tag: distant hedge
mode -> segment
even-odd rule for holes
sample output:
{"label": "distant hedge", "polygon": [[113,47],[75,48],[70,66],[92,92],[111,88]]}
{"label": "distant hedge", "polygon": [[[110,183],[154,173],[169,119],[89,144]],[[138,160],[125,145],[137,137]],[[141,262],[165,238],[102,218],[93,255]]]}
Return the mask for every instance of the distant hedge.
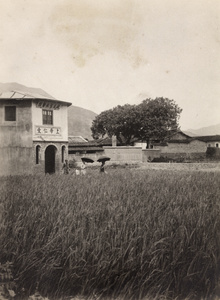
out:
{"label": "distant hedge", "polygon": [[206,151],[206,157],[209,158],[213,159],[214,158],[220,158],[220,148],[214,147],[208,147]]}

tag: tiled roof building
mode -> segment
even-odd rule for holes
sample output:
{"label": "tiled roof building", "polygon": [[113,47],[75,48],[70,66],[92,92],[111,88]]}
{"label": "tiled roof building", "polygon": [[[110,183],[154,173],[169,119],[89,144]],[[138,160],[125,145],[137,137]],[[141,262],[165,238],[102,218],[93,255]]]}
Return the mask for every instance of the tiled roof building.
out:
{"label": "tiled roof building", "polygon": [[5,84],[0,84],[0,163],[1,167],[0,171],[0,175],[30,174],[41,173],[55,173],[61,170],[64,160],[68,158],[68,135],[67,108],[71,103],[58,100],[48,94],[41,89],[31,88],[15,83],[9,83]]}

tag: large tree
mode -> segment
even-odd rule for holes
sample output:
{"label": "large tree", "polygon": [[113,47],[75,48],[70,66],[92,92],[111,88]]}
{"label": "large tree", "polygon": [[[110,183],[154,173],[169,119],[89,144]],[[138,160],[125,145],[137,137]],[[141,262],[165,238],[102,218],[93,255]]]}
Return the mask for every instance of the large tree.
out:
{"label": "large tree", "polygon": [[132,138],[135,137],[139,127],[138,123],[138,119],[137,106],[127,104],[123,106],[118,106],[112,109],[103,112],[97,116],[93,122],[91,127],[92,135],[95,139],[106,136],[106,135],[110,137],[115,135],[120,142],[125,144],[129,144]]}
{"label": "large tree", "polygon": [[136,136],[142,140],[148,141],[152,139],[155,140],[163,140],[168,137],[179,129],[179,119],[182,109],[176,104],[174,100],[169,99],[160,97],[155,99],[147,99],[142,102],[138,107],[138,113],[140,122],[140,126],[138,132]]}
{"label": "large tree", "polygon": [[174,100],[170,100],[166,98],[158,98],[154,99],[147,99],[138,105],[130,105],[118,106],[112,109],[104,111],[96,117],[92,124],[91,131],[92,129],[92,134],[95,139],[106,135],[110,137],[114,134],[123,144],[129,144],[133,138],[138,138],[144,141],[148,141],[151,139],[157,139],[162,140],[168,136],[172,132],[177,131],[179,117],[182,109],[178,107]]}

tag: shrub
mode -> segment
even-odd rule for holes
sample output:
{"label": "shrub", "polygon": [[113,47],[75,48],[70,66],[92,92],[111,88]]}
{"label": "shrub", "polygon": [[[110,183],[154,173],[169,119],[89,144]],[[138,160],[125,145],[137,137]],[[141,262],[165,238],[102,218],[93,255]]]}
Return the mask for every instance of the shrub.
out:
{"label": "shrub", "polygon": [[170,162],[174,162],[174,159],[162,156],[158,157],[156,157],[151,160],[151,162],[166,162],[166,163]]}
{"label": "shrub", "polygon": [[77,168],[77,161],[74,159],[70,160],[69,161],[69,168],[73,169]]}
{"label": "shrub", "polygon": [[220,149],[216,147],[208,147],[206,151],[206,157],[210,159],[220,158]]}

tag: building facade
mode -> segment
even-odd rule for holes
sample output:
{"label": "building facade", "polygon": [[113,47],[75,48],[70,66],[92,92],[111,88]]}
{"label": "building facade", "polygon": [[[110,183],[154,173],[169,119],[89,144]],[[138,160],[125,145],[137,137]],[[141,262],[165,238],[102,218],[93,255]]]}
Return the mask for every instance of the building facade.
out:
{"label": "building facade", "polygon": [[205,142],[208,148],[209,147],[213,147],[220,148],[220,135],[212,135],[210,136],[199,136],[198,139]]}
{"label": "building facade", "polygon": [[180,131],[179,131],[174,134],[168,139],[167,139],[162,143],[154,143],[154,149],[160,150],[160,156],[165,157],[172,159],[182,160],[187,159],[191,160],[192,159],[196,159],[200,160],[205,158],[206,154],[207,147],[205,142],[201,140],[196,137],[191,137],[187,135]]}
{"label": "building facade", "polygon": [[39,89],[28,88],[17,84],[7,84],[1,91],[0,98],[0,175],[40,174],[48,173],[53,174],[61,171],[65,159],[68,159],[68,121],[67,110],[71,103],[57,100],[43,91]]}

